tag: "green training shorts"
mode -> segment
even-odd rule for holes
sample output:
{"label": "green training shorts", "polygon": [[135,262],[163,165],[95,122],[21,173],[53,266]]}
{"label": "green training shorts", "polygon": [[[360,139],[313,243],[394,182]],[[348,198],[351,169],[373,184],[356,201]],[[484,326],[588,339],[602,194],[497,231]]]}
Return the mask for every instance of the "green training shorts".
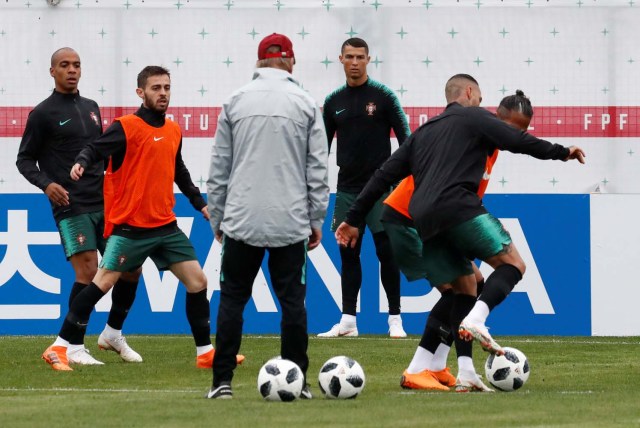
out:
{"label": "green training shorts", "polygon": [[107,240],[103,238],[104,224],[104,213],[100,211],[98,212],[86,213],[63,219],[58,224],[59,231],[66,258],[68,259],[74,255],[86,251],[93,251],[97,250],[103,254]]}
{"label": "green training shorts", "polygon": [[142,239],[134,239],[113,235],[108,239],[104,255],[98,267],[120,272],[131,272],[141,266],[149,256],[160,270],[167,270],[173,264],[185,261],[197,260],[195,250],[184,232],[180,231],[168,235]]}
{"label": "green training shorts", "polygon": [[414,281],[426,278],[427,273],[426,262],[423,256],[423,244],[415,228],[384,221],[382,223],[385,231],[390,241],[395,261],[399,268],[406,277],[408,281]]}
{"label": "green training shorts", "polygon": [[[348,211],[359,194],[337,191],[331,229],[334,232],[345,219]],[[368,226],[372,234],[384,231],[382,223],[380,220],[382,212],[384,199],[388,196],[389,192],[387,192],[377,201],[371,210],[367,215],[365,219],[366,226]]]}
{"label": "green training shorts", "polygon": [[509,234],[498,219],[488,213],[474,218],[449,229],[422,243],[427,276],[433,286],[437,286],[448,283],[461,276],[472,274],[473,272],[470,262],[476,259],[485,260],[504,251],[505,247],[513,242]]}

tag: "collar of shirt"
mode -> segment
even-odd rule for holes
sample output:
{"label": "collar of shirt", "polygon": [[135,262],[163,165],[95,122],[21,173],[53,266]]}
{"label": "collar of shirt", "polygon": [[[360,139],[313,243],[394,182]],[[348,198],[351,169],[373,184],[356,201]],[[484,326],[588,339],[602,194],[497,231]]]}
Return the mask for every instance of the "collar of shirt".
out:
{"label": "collar of shirt", "polygon": [[148,124],[154,127],[160,127],[164,125],[165,121],[165,114],[154,111],[147,108],[141,105],[139,109],[134,114],[142,119]]}
{"label": "collar of shirt", "polygon": [[57,98],[61,98],[67,100],[72,100],[80,97],[80,95],[79,91],[78,91],[74,93],[63,93],[58,91],[54,89],[52,95]]}
{"label": "collar of shirt", "polygon": [[270,79],[287,80],[292,82],[299,86],[298,82],[290,73],[285,70],[269,67],[259,68],[255,69],[253,76],[253,80],[260,79]]}

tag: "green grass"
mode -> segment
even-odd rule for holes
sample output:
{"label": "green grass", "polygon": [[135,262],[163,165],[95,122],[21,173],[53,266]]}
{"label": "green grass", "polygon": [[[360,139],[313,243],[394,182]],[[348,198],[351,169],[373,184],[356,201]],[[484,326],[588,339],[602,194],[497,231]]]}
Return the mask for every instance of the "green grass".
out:
{"label": "green grass", "polygon": [[[256,382],[258,370],[265,361],[279,353],[279,339],[275,337],[244,336],[242,350],[248,359],[235,372],[233,400],[207,400],[203,398],[211,383],[211,371],[195,369],[193,340],[186,336],[128,336],[129,342],[146,360],[141,364],[123,364],[115,353],[97,351],[96,336],[86,337],[89,347],[106,365],[89,367],[75,366],[74,372],[55,372],[38,357],[52,341],[52,337],[0,337],[0,427],[83,426],[230,427],[328,427],[501,426],[554,426],[573,427],[640,426],[640,338],[540,337],[498,337],[499,344],[520,348],[528,357],[531,368],[530,379],[521,390],[511,393],[481,394],[431,393],[423,391],[407,391],[399,388],[399,378],[412,356],[419,339],[414,337],[399,341],[377,336],[334,339],[311,338],[309,350],[311,361],[309,379],[316,399],[286,403],[265,402],[257,393]],[[317,382],[317,374],[322,363],[334,355],[349,355],[360,362],[367,376],[365,390],[356,400],[337,401],[321,398]],[[486,354],[474,347],[477,372],[482,373]],[[453,374],[457,371],[454,358],[449,358]]]}

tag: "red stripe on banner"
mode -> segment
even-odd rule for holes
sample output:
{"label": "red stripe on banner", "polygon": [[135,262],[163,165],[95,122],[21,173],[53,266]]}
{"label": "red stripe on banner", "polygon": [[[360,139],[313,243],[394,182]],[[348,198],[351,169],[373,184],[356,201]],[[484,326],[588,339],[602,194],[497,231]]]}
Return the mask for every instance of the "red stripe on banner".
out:
{"label": "red stripe on banner", "polygon": [[[529,131],[533,134],[540,137],[640,137],[640,106],[566,106],[562,107],[535,107],[535,112]],[[206,138],[213,137],[221,107],[173,107],[168,110],[169,117],[180,124],[184,137],[193,138]],[[33,107],[0,107],[0,137],[21,137],[27,117]],[[432,117],[442,112],[443,107],[406,107],[404,109],[408,116],[412,131]],[[101,107],[102,118],[109,125],[115,117],[135,112],[138,107]],[[496,107],[487,109],[494,111]]]}

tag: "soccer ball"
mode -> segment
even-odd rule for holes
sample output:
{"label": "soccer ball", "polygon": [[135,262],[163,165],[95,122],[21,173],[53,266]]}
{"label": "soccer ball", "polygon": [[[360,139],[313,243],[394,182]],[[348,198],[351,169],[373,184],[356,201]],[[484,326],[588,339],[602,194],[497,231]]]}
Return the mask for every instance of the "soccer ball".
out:
{"label": "soccer ball", "polygon": [[356,398],[364,388],[365,382],[365,377],[363,369],[357,361],[345,356],[336,356],[324,363],[319,374],[319,385],[322,392],[327,398],[334,398],[347,399]]}
{"label": "soccer ball", "polygon": [[505,354],[503,356],[491,355],[487,358],[485,365],[485,371],[486,377],[491,384],[499,390],[507,392],[515,391],[523,386],[529,378],[530,370],[527,358],[522,352],[517,349],[508,347],[504,347]]}
{"label": "soccer ball", "polygon": [[273,358],[265,363],[261,368],[258,375],[257,386],[258,390],[264,399],[270,401],[282,401],[287,402],[292,401],[299,397],[304,385],[304,376],[298,365],[289,360],[277,358]]}

